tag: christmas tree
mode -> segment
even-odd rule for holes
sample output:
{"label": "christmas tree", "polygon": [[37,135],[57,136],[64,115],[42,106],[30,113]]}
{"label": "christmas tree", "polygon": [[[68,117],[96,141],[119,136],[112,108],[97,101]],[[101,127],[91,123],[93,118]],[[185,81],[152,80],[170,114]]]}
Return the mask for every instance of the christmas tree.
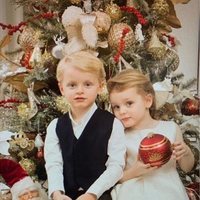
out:
{"label": "christmas tree", "polygon": [[[15,25],[8,25],[4,23],[0,23],[1,28],[5,30],[5,35],[0,44],[0,58],[1,100],[0,104],[1,114],[0,131],[8,130],[16,134],[11,138],[9,151],[11,156],[18,160],[22,166],[26,168],[30,174],[40,180],[46,180],[43,156],[43,144],[48,124],[52,119],[59,116],[68,110],[68,105],[62,98],[58,89],[55,74],[57,64],[62,57],[81,50],[88,51],[99,57],[103,61],[108,79],[123,69],[132,68],[139,70],[150,77],[157,95],[157,110],[154,118],[166,120],[173,120],[181,126],[185,140],[191,147],[195,155],[196,163],[194,170],[188,174],[184,174],[181,170],[180,174],[185,185],[198,182],[199,160],[199,129],[198,125],[199,111],[199,99],[195,92],[191,94],[190,89],[196,82],[196,80],[184,81],[184,75],[175,72],[179,65],[179,57],[177,49],[177,39],[171,35],[173,28],[181,28],[181,23],[176,15],[175,7],[177,3],[188,3],[188,0],[141,0],[137,1],[131,0],[124,1],[94,0],[13,0],[16,5],[24,8],[25,20]],[[16,49],[12,52],[5,52],[3,48],[8,45],[14,34],[18,34],[18,43],[21,49]],[[106,89],[104,93],[98,97],[97,102],[103,109],[109,109],[108,95]]]}

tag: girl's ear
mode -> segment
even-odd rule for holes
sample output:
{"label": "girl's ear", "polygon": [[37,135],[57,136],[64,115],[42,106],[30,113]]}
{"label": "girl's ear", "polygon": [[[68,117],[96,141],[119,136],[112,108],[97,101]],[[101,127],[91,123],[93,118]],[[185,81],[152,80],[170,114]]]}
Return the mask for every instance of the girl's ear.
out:
{"label": "girl's ear", "polygon": [[145,96],[145,106],[146,108],[150,108],[152,106],[153,102],[153,98],[152,94],[148,94],[146,95]]}

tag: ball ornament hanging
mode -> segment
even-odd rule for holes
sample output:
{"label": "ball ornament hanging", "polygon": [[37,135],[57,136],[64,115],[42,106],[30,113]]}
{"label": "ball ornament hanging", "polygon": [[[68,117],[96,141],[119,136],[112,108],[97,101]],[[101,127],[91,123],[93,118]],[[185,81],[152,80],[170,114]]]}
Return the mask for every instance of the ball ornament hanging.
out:
{"label": "ball ornament hanging", "polygon": [[110,3],[112,4],[109,4],[106,8],[105,12],[110,16],[111,20],[117,21],[118,20],[122,17],[122,13],[120,7],[116,4]]}
{"label": "ball ornament hanging", "polygon": [[160,19],[162,18],[166,18],[169,13],[169,6],[166,0],[155,0],[151,7],[151,11],[153,15]]}
{"label": "ball ornament hanging", "polygon": [[95,20],[94,25],[97,30],[97,31],[99,34],[103,33],[101,34],[107,33],[111,25],[111,19],[109,15],[105,13],[100,11],[97,11],[93,13],[96,15],[96,19]]}
{"label": "ball ornament hanging", "polygon": [[134,33],[132,29],[128,24],[124,23],[116,23],[118,24],[114,24],[111,28],[108,35],[108,42],[111,48],[115,49],[116,50],[118,49],[120,42],[123,36],[123,32],[125,29],[129,29],[129,31],[125,36],[123,39],[123,40],[125,43],[125,49],[128,48],[129,48],[133,45],[135,41],[135,37]]}
{"label": "ball ornament hanging", "polygon": [[181,107],[181,113],[184,115],[190,116],[193,115],[199,115],[200,113],[200,100],[199,98],[189,99],[191,98],[187,98],[182,102]]}
{"label": "ball ornament hanging", "polygon": [[40,33],[34,30],[34,29],[30,27],[26,27],[19,36],[18,41],[18,42],[23,50],[29,51],[33,49],[38,42],[39,34]]}
{"label": "ball ornament hanging", "polygon": [[171,144],[168,138],[163,135],[155,133],[150,133],[149,135],[144,138],[143,139],[140,144],[139,149],[139,154],[140,158],[145,164],[149,164],[152,166],[161,166],[168,162],[171,157],[172,153],[172,149]]}

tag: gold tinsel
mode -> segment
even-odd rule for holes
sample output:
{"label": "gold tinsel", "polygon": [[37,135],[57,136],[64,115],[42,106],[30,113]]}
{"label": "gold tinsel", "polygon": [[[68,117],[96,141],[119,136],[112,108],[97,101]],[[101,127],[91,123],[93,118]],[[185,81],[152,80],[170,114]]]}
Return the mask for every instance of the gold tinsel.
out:
{"label": "gold tinsel", "polygon": [[65,97],[61,96],[58,96],[55,101],[56,105],[56,106],[60,112],[61,111],[63,113],[65,113],[69,111],[70,107],[70,106],[66,100]]}
{"label": "gold tinsel", "polygon": [[110,3],[112,4],[109,4],[106,8],[105,12],[109,15],[111,19],[116,21],[120,19],[122,17],[122,13],[119,6],[116,4]]}
{"label": "gold tinsel", "polygon": [[120,44],[120,40],[122,37],[123,30],[127,28],[130,30],[125,36],[123,39],[125,42],[125,48],[129,48],[130,47],[134,44],[135,40],[135,36],[133,31],[131,27],[128,24],[124,23],[116,23],[118,24],[114,24],[111,28],[108,35],[108,42],[111,47],[112,48],[117,50]]}

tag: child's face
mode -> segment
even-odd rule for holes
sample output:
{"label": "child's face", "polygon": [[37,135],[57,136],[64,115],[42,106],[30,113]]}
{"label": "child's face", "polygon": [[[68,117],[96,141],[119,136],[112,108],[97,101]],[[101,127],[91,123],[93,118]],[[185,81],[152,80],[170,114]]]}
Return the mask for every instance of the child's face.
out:
{"label": "child's face", "polygon": [[78,109],[80,111],[87,111],[90,106],[94,103],[98,93],[100,93],[101,89],[101,85],[99,82],[97,75],[94,74],[89,72],[85,72],[71,66],[68,67],[67,66],[63,73],[63,79],[59,85],[60,90],[62,94],[67,100],[70,105],[72,112]]}
{"label": "child's face", "polygon": [[113,90],[110,94],[110,99],[112,108],[115,115],[123,124],[125,128],[132,128],[136,129],[139,128],[143,128],[144,122],[146,116],[149,115],[149,109],[152,104],[152,96],[150,95],[142,95],[138,93],[136,88],[132,87],[134,88],[129,88],[119,92],[120,91]]}

